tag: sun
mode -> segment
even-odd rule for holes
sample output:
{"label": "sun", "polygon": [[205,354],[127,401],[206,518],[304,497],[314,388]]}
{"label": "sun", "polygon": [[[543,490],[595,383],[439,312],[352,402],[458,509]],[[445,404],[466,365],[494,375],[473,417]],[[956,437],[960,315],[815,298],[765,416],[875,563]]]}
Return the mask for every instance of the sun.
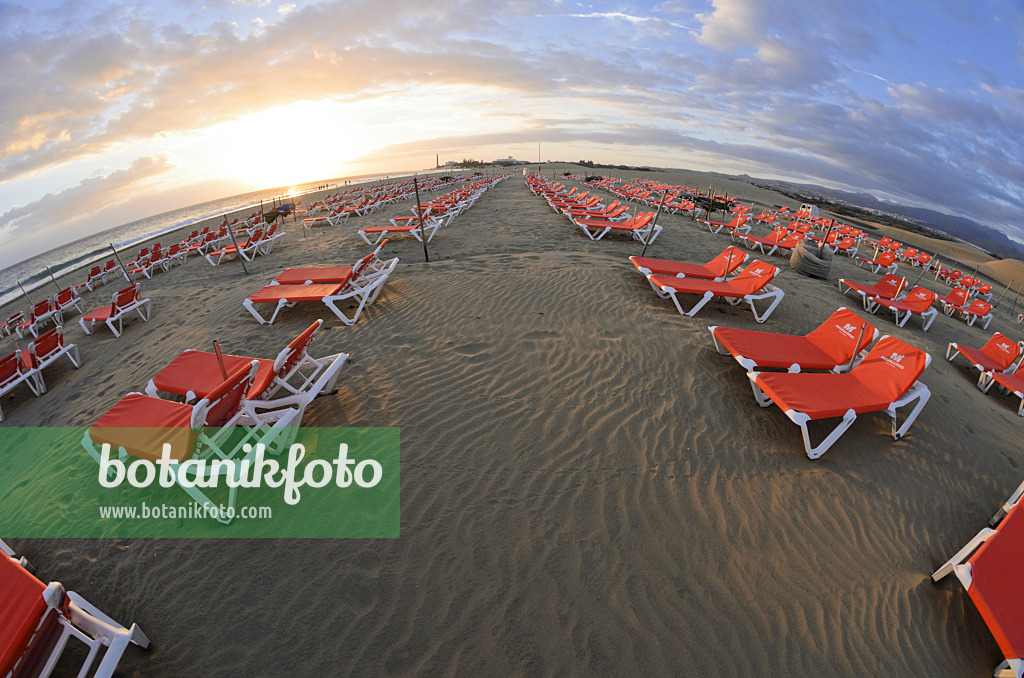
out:
{"label": "sun", "polygon": [[343,165],[367,151],[365,143],[358,139],[358,131],[346,123],[337,105],[329,102],[302,102],[246,115],[239,120],[219,126],[212,131],[212,142],[220,155],[217,161],[223,175],[236,179],[257,189],[296,184],[343,175]]}

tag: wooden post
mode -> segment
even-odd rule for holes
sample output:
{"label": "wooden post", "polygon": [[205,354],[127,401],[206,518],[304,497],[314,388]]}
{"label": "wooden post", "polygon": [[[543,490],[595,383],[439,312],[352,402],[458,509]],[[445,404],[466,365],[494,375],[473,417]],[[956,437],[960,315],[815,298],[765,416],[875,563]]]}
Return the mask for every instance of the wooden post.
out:
{"label": "wooden post", "polygon": [[853,363],[855,359],[859,352],[859,348],[862,340],[866,331],[867,323],[865,322],[862,326],[860,335],[854,347],[854,351],[847,366],[846,372],[849,373],[852,369]]}
{"label": "wooden post", "polygon": [[225,215],[224,219],[227,226],[227,230],[230,237],[235,248],[236,253],[246,275],[248,274],[247,268],[245,265],[245,261],[244,257],[240,251],[233,230],[227,220],[227,216]]}
{"label": "wooden post", "polygon": [[429,263],[429,255],[427,245],[427,238],[424,227],[423,220],[423,210],[420,201],[417,178],[414,175],[414,187],[416,202],[416,208],[419,219],[420,234],[424,252],[425,262]]}
{"label": "wooden post", "polygon": [[650,235],[654,233],[655,228],[667,194],[667,190],[664,192],[654,219],[651,226],[651,230],[649,235],[647,241],[645,241],[643,250],[641,256],[643,257],[649,244],[650,240]]}
{"label": "wooden post", "polygon": [[1010,288],[1015,281],[1011,280],[1004,290],[1004,291],[1000,296],[996,303],[993,305],[993,309],[994,308],[998,307],[999,304],[1009,288]]}
{"label": "wooden post", "polygon": [[114,255],[122,269],[127,281],[131,284],[135,284],[134,278],[130,274],[121,260],[117,252],[112,243],[109,243],[109,245],[114,254]]}

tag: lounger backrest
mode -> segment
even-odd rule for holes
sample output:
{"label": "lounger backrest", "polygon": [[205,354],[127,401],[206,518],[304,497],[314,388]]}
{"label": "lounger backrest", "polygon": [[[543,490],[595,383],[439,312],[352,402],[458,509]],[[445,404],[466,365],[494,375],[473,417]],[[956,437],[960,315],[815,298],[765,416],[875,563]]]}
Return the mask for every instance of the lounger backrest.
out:
{"label": "lounger backrest", "polygon": [[23,374],[21,358],[21,351],[16,351],[0,358],[0,388],[6,385]]}
{"label": "lounger backrest", "polygon": [[837,247],[840,249],[848,249],[854,246],[855,242],[853,238],[849,237],[845,237],[842,241],[839,242]]}
{"label": "lounger backrest", "polygon": [[895,401],[909,389],[923,372],[930,360],[927,353],[890,336],[883,336],[876,344],[861,363],[849,373],[856,376],[862,384],[891,401]]}
{"label": "lounger backrest", "polygon": [[890,251],[885,252],[881,253],[875,263],[884,266],[888,266],[895,262],[896,254]]}
{"label": "lounger backrest", "polygon": [[915,286],[902,301],[913,308],[919,309],[919,312],[927,309],[935,300],[937,296],[935,292],[919,286]]}
{"label": "lounger backrest", "polygon": [[782,226],[775,228],[768,236],[771,240],[779,241],[785,240],[788,237],[789,233],[788,229]]}
{"label": "lounger backrest", "polygon": [[991,358],[998,367],[998,371],[1004,371],[1021,355],[1021,347],[1019,343],[1014,342],[1004,335],[997,331],[985,344],[980,350],[981,353]]}
{"label": "lounger backrest", "polygon": [[878,243],[879,248],[880,247],[886,247],[892,242],[891,238],[887,237],[883,237]]}
{"label": "lounger backrest", "polygon": [[734,246],[729,246],[713,259],[707,266],[711,271],[715,272],[722,271],[723,275],[727,274],[738,268],[745,261],[748,256],[744,251]]}
{"label": "lounger backrest", "polygon": [[212,391],[206,398],[209,402],[205,418],[205,426],[220,426],[227,422],[238,410],[241,406],[243,398],[249,388],[258,367],[258,360],[240,367],[228,375],[228,378]]}
{"label": "lounger backrest", "polygon": [[375,253],[370,254],[365,256],[358,261],[356,263],[353,267],[351,275],[349,279],[351,281],[356,281],[363,273],[367,267],[376,257]]}
{"label": "lounger backrest", "polygon": [[957,287],[952,289],[948,296],[946,298],[947,303],[957,306],[963,306],[967,303],[968,294],[967,290],[961,287]]}
{"label": "lounger backrest", "polygon": [[[59,636],[57,610],[49,607],[44,597],[47,587],[39,579],[23,568],[19,562],[8,556],[0,553],[0,618],[5,622],[0,628],[0,675],[35,675],[46,660]],[[66,594],[60,589],[60,610],[65,610],[69,604]]]}
{"label": "lounger backrest", "polygon": [[837,310],[824,322],[807,335],[807,339],[828,355],[837,358],[837,363],[846,361],[851,354],[859,353],[872,343],[878,334],[878,330],[871,323],[866,321],[849,309],[842,307]]}
{"label": "lounger backrest", "polygon": [[279,376],[287,374],[304,357],[318,330],[323,323],[323,320],[318,319],[291,342],[279,354],[275,360],[273,371]]}
{"label": "lounger backrest", "polygon": [[60,350],[63,346],[64,342],[62,332],[62,328],[58,326],[50,330],[39,337],[33,340],[29,347],[30,360],[33,367],[37,367],[48,357],[53,353]]}
{"label": "lounger backrest", "polygon": [[971,313],[982,316],[988,314],[992,308],[991,304],[979,299],[974,299],[967,308]]}
{"label": "lounger backrest", "polygon": [[120,290],[114,294],[112,304],[112,310],[115,314],[132,305],[138,299],[139,289],[139,285],[136,284]]}
{"label": "lounger backrest", "polygon": [[734,278],[730,281],[730,284],[745,294],[750,294],[759,291],[769,284],[780,270],[776,267],[761,261],[756,260],[745,268]]}
{"label": "lounger backrest", "polygon": [[46,314],[51,310],[50,299],[44,300],[34,304],[31,314],[33,319]]}
{"label": "lounger backrest", "polygon": [[102,269],[98,266],[95,266],[91,268],[87,277],[90,280],[95,277],[102,273]]}
{"label": "lounger backrest", "polygon": [[55,306],[62,307],[71,303],[74,298],[74,292],[73,288],[65,288],[57,293],[55,296]]}
{"label": "lounger backrest", "polygon": [[893,274],[885,274],[874,286],[876,296],[883,298],[893,298],[905,283],[904,279]]}

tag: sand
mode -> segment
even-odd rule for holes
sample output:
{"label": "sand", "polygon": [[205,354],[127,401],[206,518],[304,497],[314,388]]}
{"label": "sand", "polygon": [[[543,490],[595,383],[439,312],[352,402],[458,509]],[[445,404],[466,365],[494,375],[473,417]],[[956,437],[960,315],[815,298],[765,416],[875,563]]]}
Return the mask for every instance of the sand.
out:
{"label": "sand", "polygon": [[[409,211],[409,201],[340,227],[317,229],[305,237],[291,223],[281,249],[252,263],[247,277],[236,263],[213,268],[197,259],[143,284],[154,305],[151,322],[130,321],[120,340],[103,331],[87,337],[72,323],[67,336],[81,347],[85,365],[48,371],[49,393],[38,399],[20,390],[2,404],[10,426],[88,425],[185,348],[206,348],[215,337],[227,351],[270,356],[318,316],[328,321],[314,353],[349,352],[337,395],[313,402],[303,423],[314,426],[399,426],[402,445],[401,537],[393,540],[10,540],[44,578],[62,581],[120,620],[138,622],[154,642],[151,652],[129,647],[120,666],[124,676],[277,675],[711,675],[988,675],[1002,656],[974,606],[953,577],[936,586],[928,575],[978,531],[1021,480],[1021,419],[1009,397],[980,394],[967,363],[944,360],[948,341],[980,346],[996,329],[1018,340],[1022,329],[1000,310],[988,331],[941,315],[925,334],[915,318],[901,330],[886,315],[868,316],[832,284],[802,277],[776,256],[785,300],[762,327],[746,309],[713,302],[692,320],[657,298],[627,260],[643,246],[624,237],[592,242],[530,192],[517,174],[491,190],[433,240],[429,265],[413,238],[392,240],[387,249],[402,260],[378,301],[348,328],[314,305],[290,309],[272,326],[259,326],[241,306],[242,299],[286,266],[349,263],[369,250],[354,231]],[[708,324],[806,333],[841,304],[853,308],[883,331],[930,352],[934,361],[922,378],[934,395],[905,439],[894,442],[886,415],[864,415],[822,459],[808,460],[797,429],[777,408],[759,409],[740,366],[714,352]],[[665,231],[646,254],[681,261],[706,261],[729,244],[729,237],[699,231],[687,216],[661,215]],[[796,205],[779,195],[738,183],[727,190],[748,202]],[[861,282],[878,278],[838,257],[835,272]],[[109,285],[85,296],[89,310],[109,299]],[[695,183],[695,175],[644,173],[643,177]],[[95,465],[84,453],[72,463],[91,475]],[[947,292],[928,276],[921,284]]]}

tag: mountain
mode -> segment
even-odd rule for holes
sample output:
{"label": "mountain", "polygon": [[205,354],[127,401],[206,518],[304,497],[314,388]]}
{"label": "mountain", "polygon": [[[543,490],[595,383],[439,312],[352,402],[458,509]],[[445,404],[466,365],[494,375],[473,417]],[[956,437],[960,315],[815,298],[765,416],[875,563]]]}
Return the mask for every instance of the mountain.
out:
{"label": "mountain", "polygon": [[1024,246],[1014,242],[1000,231],[965,218],[946,214],[930,209],[900,205],[882,201],[867,193],[853,193],[811,184],[801,184],[775,180],[753,178],[746,174],[732,178],[781,192],[802,201],[812,202],[832,211],[827,202],[841,207],[852,208],[905,222],[904,226],[916,230],[932,231],[971,243],[999,257],[1021,259],[1024,255]]}

